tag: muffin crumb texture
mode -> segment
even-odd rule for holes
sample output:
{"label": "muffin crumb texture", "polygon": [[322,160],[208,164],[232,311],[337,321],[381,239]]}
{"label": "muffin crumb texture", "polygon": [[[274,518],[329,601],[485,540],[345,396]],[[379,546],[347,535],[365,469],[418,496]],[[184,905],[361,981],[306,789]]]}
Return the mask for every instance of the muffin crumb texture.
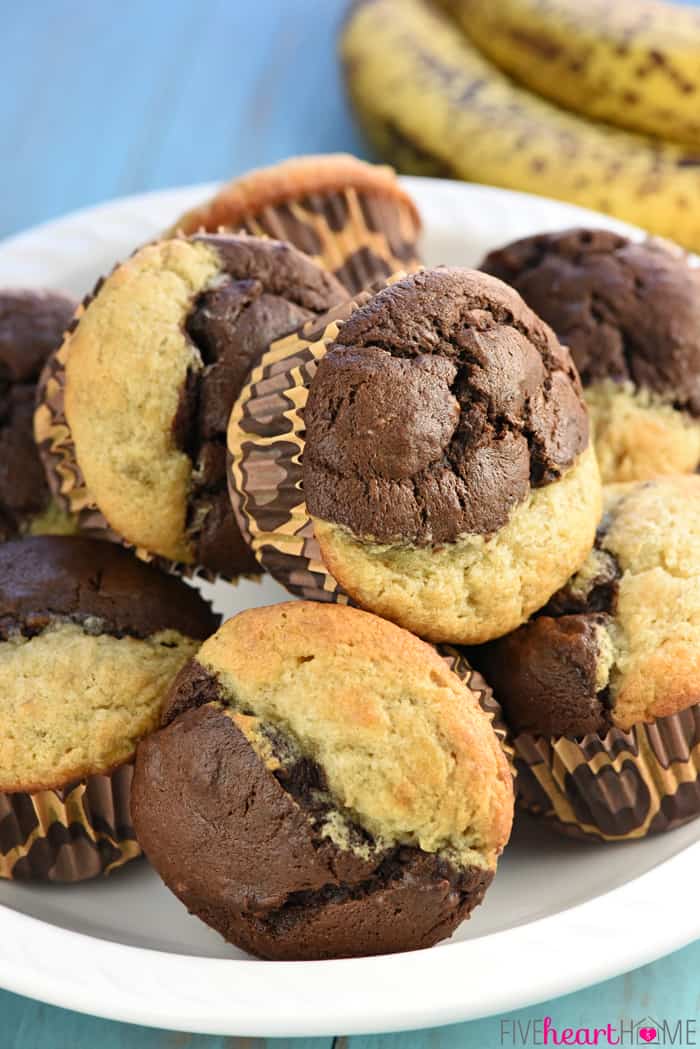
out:
{"label": "muffin crumb texture", "polygon": [[5,541],[23,534],[58,533],[74,531],[76,523],[67,515],[61,514],[52,500],[33,436],[34,389],[47,356],[59,346],[77,305],[70,297],[57,292],[28,289],[0,289],[0,541]]}

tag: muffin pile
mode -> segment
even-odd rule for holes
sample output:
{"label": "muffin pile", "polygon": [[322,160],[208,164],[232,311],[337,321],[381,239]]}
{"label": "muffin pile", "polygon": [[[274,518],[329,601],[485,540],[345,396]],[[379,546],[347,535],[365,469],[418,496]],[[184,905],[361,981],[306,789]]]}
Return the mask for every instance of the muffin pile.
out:
{"label": "muffin pile", "polygon": [[[285,960],[360,956],[425,948],[450,935],[484,898],[510,834],[515,800],[544,824],[573,837],[619,842],[670,829],[700,814],[700,288],[697,272],[674,246],[589,229],[537,235],[493,251],[479,268],[420,268],[418,211],[391,171],[342,156],[299,159],[243,176],[115,267],[78,305],[57,291],[0,291],[0,353],[3,415],[0,430],[0,877],[72,882],[112,872],[143,853],[183,905],[232,943],[262,958]],[[197,587],[201,577],[226,587],[268,572],[301,600],[241,612],[222,625]]]}

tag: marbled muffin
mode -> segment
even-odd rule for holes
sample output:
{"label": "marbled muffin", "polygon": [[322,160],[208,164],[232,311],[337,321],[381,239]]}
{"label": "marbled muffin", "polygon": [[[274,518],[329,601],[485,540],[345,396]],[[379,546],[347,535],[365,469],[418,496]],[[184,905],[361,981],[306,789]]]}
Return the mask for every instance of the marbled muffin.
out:
{"label": "marbled muffin", "polygon": [[512,817],[512,783],[505,757],[478,700],[431,647],[392,624],[354,608],[309,602],[298,602],[245,611],[226,623],[181,672],[165,703],[162,729],[139,746],[132,796],[135,827],[146,854],[173,892],[196,914],[233,943],[263,958],[308,959],[377,954],[429,946],[452,933],[484,896],[509,835]]}
{"label": "marbled muffin", "polygon": [[618,234],[602,230],[577,229],[525,238],[487,256],[481,268],[510,283],[568,346],[580,373],[593,423],[595,445],[604,482],[642,480],[660,474],[697,471],[700,461],[700,274],[691,268],[681,250],[655,239],[637,244]]}
{"label": "marbled muffin", "polygon": [[[0,718],[0,873],[6,876],[76,880],[113,866],[139,852],[128,829],[128,811],[115,814],[108,780],[132,761],[137,741],[157,726],[163,698],[175,675],[220,622],[194,588],[139,561],[120,546],[81,537],[38,536],[10,542],[0,547]],[[122,839],[131,839],[123,857]]]}
{"label": "marbled muffin", "polygon": [[67,515],[61,513],[52,501],[33,435],[33,414],[36,383],[47,356],[59,346],[77,305],[71,298],[58,292],[24,289],[0,289],[0,541],[31,533],[73,531],[73,523]]}
{"label": "marbled muffin", "polygon": [[304,494],[323,558],[332,575],[357,603],[435,642],[478,643],[511,631],[543,604],[583,562],[592,545],[600,511],[600,483],[578,378],[566,349],[511,288],[484,274],[462,269],[438,269],[413,275],[381,291],[345,321],[312,380],[305,411]]}
{"label": "marbled muffin", "polygon": [[286,244],[250,236],[202,235],[165,241],[144,247],[99,284],[67,342],[65,412],[74,443],[77,462],[92,498],[114,532],[146,552],[232,578],[258,569],[236,526],[227,496],[225,470],[225,432],[230,410],[248,371],[268,344],[346,297],[340,284],[303,254]]}
{"label": "marbled muffin", "polygon": [[633,837],[669,828],[700,814],[700,595],[700,476],[677,475],[605,487],[605,512],[594,549],[581,570],[552,599],[542,613],[510,635],[471,652],[471,659],[488,676],[515,739],[520,794],[526,805],[562,827],[609,839]]}
{"label": "marbled muffin", "polygon": [[700,476],[674,475],[651,481],[605,486],[605,510],[594,548],[582,568],[532,621],[483,649],[479,659],[496,691],[512,730],[577,739],[591,732],[603,733],[612,725],[627,731],[635,724],[674,714],[700,701]]}
{"label": "marbled muffin", "polygon": [[296,157],[266,168],[252,171],[226,184],[211,199],[177,219],[168,236],[180,231],[189,234],[199,231],[244,230],[252,234],[288,241],[334,273],[351,295],[396,272],[414,270],[420,263],[417,241],[421,228],[420,218],[414,202],[401,186],[391,168],[367,163],[347,153]]}

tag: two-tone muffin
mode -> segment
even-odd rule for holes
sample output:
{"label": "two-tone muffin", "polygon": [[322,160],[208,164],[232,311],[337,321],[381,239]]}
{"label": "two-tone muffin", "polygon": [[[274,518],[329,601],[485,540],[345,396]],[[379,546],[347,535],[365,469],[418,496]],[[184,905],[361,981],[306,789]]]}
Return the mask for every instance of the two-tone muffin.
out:
{"label": "two-tone muffin", "polygon": [[195,913],[231,942],[261,957],[290,960],[370,955],[426,947],[449,935],[483,898],[509,835],[512,817],[512,776],[497,738],[477,698],[430,646],[390,623],[357,609],[311,602],[296,602],[245,611],[226,623],[182,670],[166,699],[161,730],[139,745],[132,796],[135,826],[146,855],[172,891]]}
{"label": "two-tone muffin", "polygon": [[271,237],[291,243],[334,274],[351,295],[396,272],[415,270],[420,263],[417,242],[421,227],[420,217],[412,199],[400,184],[391,168],[367,163],[347,153],[296,157],[266,168],[252,171],[226,184],[209,200],[179,218],[167,234],[245,230],[254,235]]}
{"label": "two-tone muffin", "polygon": [[600,510],[600,484],[578,377],[567,350],[509,286],[478,272],[456,268],[423,271],[388,286],[344,320],[313,375],[304,412],[303,492],[324,562],[341,587],[355,602],[435,642],[478,643],[512,630],[540,608],[585,560],[594,538]]}
{"label": "two-tone muffin", "polygon": [[220,621],[194,588],[139,561],[120,546],[80,537],[39,536],[10,542],[0,546],[0,876],[75,881],[114,869],[139,853],[129,815],[129,790],[136,742],[157,726],[162,702],[173,678]]}
{"label": "two-tone muffin", "polygon": [[473,651],[471,656],[492,685],[512,733],[520,774],[517,781],[523,802],[559,827],[606,839],[633,838],[675,826],[700,812],[700,477],[678,475],[605,487],[605,511],[593,550],[581,570],[552,599],[542,613],[510,635]]}
{"label": "two-tone muffin", "polygon": [[0,294],[0,542],[28,533],[73,531],[74,524],[68,515],[61,513],[52,499],[33,437],[33,418],[36,382],[47,357],[59,346],[77,305],[69,296],[53,291],[25,289],[1,289]]}
{"label": "two-tone muffin", "polygon": [[700,465],[700,272],[690,267],[684,254],[666,241],[650,240],[639,243],[605,230],[576,229],[524,238],[486,256],[481,268],[511,284],[569,348],[581,376],[593,424],[595,445],[604,482],[642,480],[659,474],[695,472]]}
{"label": "two-tone muffin", "polygon": [[[60,351],[44,402],[37,408],[36,427],[49,468],[69,502],[77,468],[90,498],[113,533],[142,552],[230,578],[259,570],[235,523],[226,492],[225,433],[231,406],[249,370],[267,345],[346,297],[342,286],[309,258],[285,243],[246,236],[203,235],[166,241],[144,247],[99,284]],[[64,421],[52,402],[60,401],[63,381]]]}

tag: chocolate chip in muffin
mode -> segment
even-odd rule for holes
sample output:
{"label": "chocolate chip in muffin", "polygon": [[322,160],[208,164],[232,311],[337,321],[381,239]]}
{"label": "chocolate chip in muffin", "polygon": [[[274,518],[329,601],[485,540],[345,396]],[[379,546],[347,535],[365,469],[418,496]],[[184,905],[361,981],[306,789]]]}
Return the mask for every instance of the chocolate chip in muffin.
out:
{"label": "chocolate chip in muffin", "polygon": [[57,513],[52,514],[50,492],[33,438],[33,419],[35,386],[46,358],[59,345],[77,304],[69,297],[58,292],[24,289],[0,289],[0,541],[5,541],[28,531],[68,530],[71,524]]}

